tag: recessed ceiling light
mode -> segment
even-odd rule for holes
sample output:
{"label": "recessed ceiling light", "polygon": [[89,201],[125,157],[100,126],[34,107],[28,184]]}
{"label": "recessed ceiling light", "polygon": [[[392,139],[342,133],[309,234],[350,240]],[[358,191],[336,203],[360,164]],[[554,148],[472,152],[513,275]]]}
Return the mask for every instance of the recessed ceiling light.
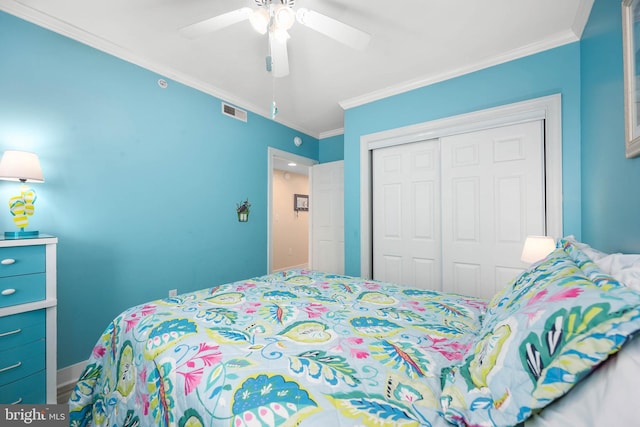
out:
{"label": "recessed ceiling light", "polygon": [[294,162],[290,162],[289,161],[288,166],[293,167],[297,166],[298,165]]}

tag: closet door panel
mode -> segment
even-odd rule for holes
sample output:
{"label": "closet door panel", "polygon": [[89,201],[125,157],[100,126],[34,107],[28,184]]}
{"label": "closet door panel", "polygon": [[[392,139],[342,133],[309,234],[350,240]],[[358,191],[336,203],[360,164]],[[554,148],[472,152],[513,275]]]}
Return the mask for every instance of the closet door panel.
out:
{"label": "closet door panel", "polygon": [[452,279],[450,283],[450,289],[445,291],[466,295],[477,295],[482,292],[481,274],[482,270],[481,265],[470,263],[454,262],[452,266]]}
{"label": "closet door panel", "polygon": [[385,185],[384,184],[382,194],[384,206],[384,238],[392,243],[396,243],[395,247],[401,242],[402,232],[402,186],[396,182],[391,184]]}
{"label": "closet door panel", "polygon": [[424,141],[415,143],[379,149],[375,150],[373,154],[372,180],[373,192],[373,278],[426,289],[440,290],[441,241],[440,234],[440,218],[439,145],[437,141]]}
{"label": "closet door panel", "polygon": [[432,259],[416,258],[412,258],[412,263],[413,275],[417,283],[434,283],[434,280],[436,280],[436,274],[439,270],[439,265],[436,265]]}
{"label": "closet door panel", "polygon": [[451,238],[457,242],[478,242],[479,238],[479,217],[480,203],[479,186],[480,182],[478,177],[454,178],[451,183],[451,210],[443,212],[446,216],[450,214],[453,228]]}
{"label": "closet door panel", "polygon": [[385,279],[376,279],[394,283],[401,283],[403,276],[403,261],[401,256],[387,255],[383,257],[383,264],[385,275]]}
{"label": "closet door panel", "polygon": [[528,234],[545,234],[544,213],[544,157],[543,122],[536,121],[441,138],[442,162],[442,273],[444,290],[490,298],[522,270],[523,264],[519,259],[524,240]]}
{"label": "closet door panel", "polygon": [[495,187],[496,192],[495,196],[496,212],[495,224],[497,241],[508,242],[519,242],[521,239],[521,233],[524,228],[526,220],[526,196],[524,193],[525,182],[522,176],[514,177],[500,177],[496,178]]}

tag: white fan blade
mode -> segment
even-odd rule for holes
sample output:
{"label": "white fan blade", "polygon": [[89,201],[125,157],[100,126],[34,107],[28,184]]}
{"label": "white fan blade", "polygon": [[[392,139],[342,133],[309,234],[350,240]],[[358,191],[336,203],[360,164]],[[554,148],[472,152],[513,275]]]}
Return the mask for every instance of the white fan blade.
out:
{"label": "white fan blade", "polygon": [[287,47],[287,39],[290,37],[285,33],[281,36],[276,36],[273,32],[269,32],[269,38],[272,67],[272,72],[274,77],[286,77],[289,73],[289,67]]}
{"label": "white fan blade", "polygon": [[369,42],[370,38],[369,34],[334,19],[314,11],[300,7],[297,12],[296,17],[298,22],[335,40],[355,49],[362,50],[366,47]]}
{"label": "white fan blade", "polygon": [[251,8],[245,7],[210,18],[205,20],[185,27],[179,30],[182,35],[191,39],[199,37],[211,32],[217,31],[242,21],[249,19],[251,12]]}

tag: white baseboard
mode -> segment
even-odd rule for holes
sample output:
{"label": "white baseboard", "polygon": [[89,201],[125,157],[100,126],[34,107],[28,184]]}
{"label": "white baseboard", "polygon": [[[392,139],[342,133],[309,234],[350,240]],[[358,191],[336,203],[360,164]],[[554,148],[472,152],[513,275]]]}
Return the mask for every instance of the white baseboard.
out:
{"label": "white baseboard", "polygon": [[58,370],[57,373],[57,387],[60,388],[75,383],[83,372],[86,366],[87,362],[86,360]]}
{"label": "white baseboard", "polygon": [[273,270],[274,273],[288,270],[301,269],[307,269],[309,268],[309,264],[307,263],[306,263],[298,265],[285,267]]}

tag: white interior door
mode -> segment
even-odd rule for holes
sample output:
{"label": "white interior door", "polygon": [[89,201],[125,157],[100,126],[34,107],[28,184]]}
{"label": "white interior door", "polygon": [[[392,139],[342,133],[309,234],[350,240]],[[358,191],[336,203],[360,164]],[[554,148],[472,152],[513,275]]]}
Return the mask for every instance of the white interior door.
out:
{"label": "white interior door", "polygon": [[311,226],[311,269],[336,274],[344,274],[344,161],[337,161],[315,165],[311,169],[311,190],[309,203]]}
{"label": "white interior door", "polygon": [[545,235],[544,140],[544,121],[535,121],[441,138],[442,162],[442,217],[443,287],[445,291],[490,298],[524,268],[519,258],[525,238],[528,234]]}
{"label": "white interior door", "polygon": [[373,279],[428,289],[441,289],[440,220],[439,144],[437,140],[431,140],[395,146],[374,150],[372,162],[373,222]]}

